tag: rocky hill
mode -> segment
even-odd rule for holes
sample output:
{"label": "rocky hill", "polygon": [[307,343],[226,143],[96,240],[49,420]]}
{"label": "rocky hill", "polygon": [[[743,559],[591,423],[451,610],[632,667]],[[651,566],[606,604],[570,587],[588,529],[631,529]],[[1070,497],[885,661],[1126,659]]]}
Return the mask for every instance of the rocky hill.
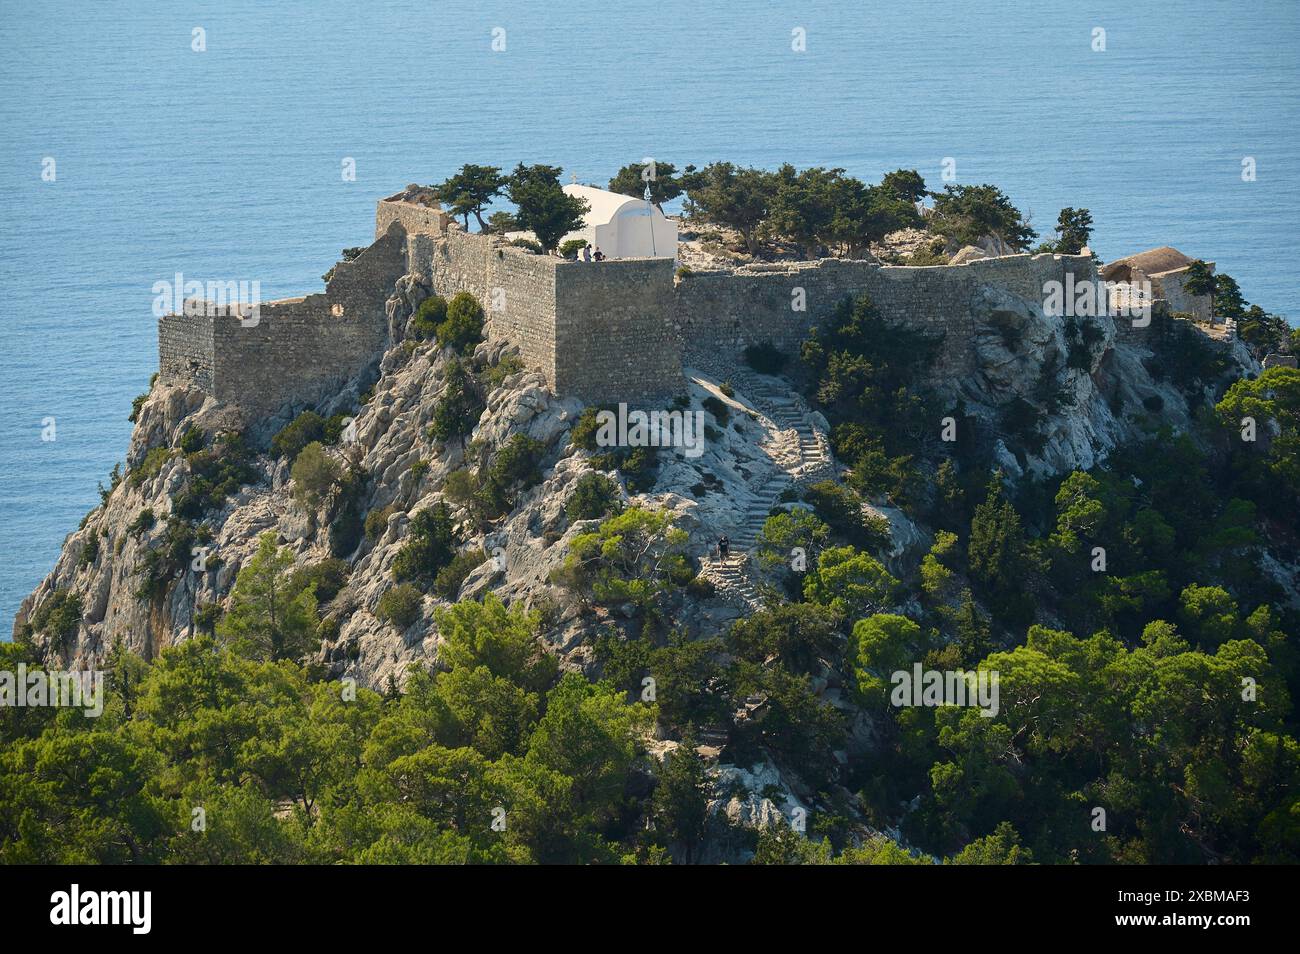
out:
{"label": "rocky hill", "polygon": [[[116,646],[147,659],[216,626],[239,576],[268,532],[318,588],[319,640],[305,659],[322,678],[349,678],[380,691],[402,685],[413,667],[438,668],[442,641],[434,609],[495,593],[505,604],[537,611],[538,636],[565,669],[606,676],[608,658],[596,650],[603,636],[673,632],[695,641],[724,637],[733,623],[789,597],[786,568],[757,558],[768,516],[806,505],[811,488],[846,487],[846,465],[834,457],[827,418],[809,403],[805,371],[772,376],[714,354],[689,360],[687,388],[676,409],[699,412],[709,427],[701,455],[667,447],[633,460],[590,443],[590,413],[577,400],[556,398],[539,374],[521,369],[508,342],[481,343],[462,354],[418,335],[412,317],[430,292],[408,275],[389,301],[390,346],[381,359],[316,408],[287,408],[270,420],[250,420],[198,391],[157,384],[139,405],[125,468],[65,545],[51,573],[22,604],[14,634],[36,646],[49,665],[86,668],[105,665]],[[1181,431],[1222,381],[1182,379],[1161,371],[1160,345],[1117,332],[1114,320],[1098,319],[1086,339],[1035,304],[989,286],[978,311],[985,319],[972,342],[981,372],[967,381],[918,377],[914,386],[989,433],[993,461],[1008,478],[1045,478],[1099,465],[1113,448],[1150,431],[1156,407],[1160,424]],[[757,692],[721,723],[697,726],[699,749],[713,760],[711,810],[739,826],[761,826],[769,816],[832,798],[803,782],[778,751],[732,760],[727,747],[737,725],[762,718],[767,696]],[[576,582],[572,555],[615,514],[637,510],[665,516],[678,535],[657,542],[686,562],[676,586],[656,588],[647,603],[634,594],[612,599]],[[872,494],[858,501],[883,565],[897,580],[914,580],[937,531],[900,502]],[[822,651],[808,666],[814,696],[840,713],[849,731],[834,754],[842,765],[872,752],[877,727],[848,688],[842,648]],[[402,552],[429,534],[431,513],[448,525],[454,567],[416,585],[411,605],[395,612],[384,599],[400,586]],[[580,486],[613,486],[614,497],[589,516],[573,505]],[[299,467],[305,453],[291,438],[295,424],[324,450],[315,477]],[[1017,436],[1005,424],[1018,403],[1046,409]],[[1257,370],[1245,349],[1227,344],[1228,378]],[[918,592],[904,588],[884,610],[915,611]],[[72,625],[52,625],[50,608],[71,605],[78,610]],[[645,744],[660,755],[678,744],[661,730]],[[733,543],[730,560],[718,559],[715,542],[725,533]],[[581,484],[592,473],[606,477],[607,484]],[[939,418],[917,425],[939,434]],[[728,856],[722,841],[709,850]]]}

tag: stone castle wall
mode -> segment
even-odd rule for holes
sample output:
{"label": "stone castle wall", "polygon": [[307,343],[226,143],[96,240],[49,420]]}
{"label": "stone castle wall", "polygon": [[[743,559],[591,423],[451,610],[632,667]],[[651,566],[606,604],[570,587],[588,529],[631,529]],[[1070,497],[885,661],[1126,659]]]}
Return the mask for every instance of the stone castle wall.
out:
{"label": "stone castle wall", "polygon": [[159,355],[159,378],[169,383],[191,386],[213,394],[215,357],[214,338],[214,319],[206,316],[167,315],[160,317],[158,325]]}
{"label": "stone castle wall", "polygon": [[864,261],[825,260],[787,265],[747,266],[720,272],[692,273],[677,280],[674,313],[685,354],[735,355],[748,346],[767,341],[794,356],[811,328],[845,297],[868,293],[885,319],[942,334],[959,341],[973,334],[978,293],[990,284],[1031,302],[1042,303],[1047,281],[1065,281],[1066,272],[1074,272],[1076,282],[1095,279],[1095,269],[1089,256],[1016,255],[953,266],[884,266]]}
{"label": "stone castle wall", "polygon": [[1018,255],[955,266],[900,267],[841,260],[751,266],[675,277],[673,260],[663,259],[568,262],[505,245],[491,236],[465,233],[438,209],[396,197],[379,202],[376,213],[377,241],[354,261],[338,263],[324,294],[262,305],[259,325],[245,328],[234,316],[168,316],[159,322],[160,371],[165,380],[190,384],[255,413],[269,414],[287,403],[310,404],[378,358],[388,343],[384,304],[399,276],[412,273],[443,297],[469,291],[485,306],[487,337],[517,345],[527,366],[541,372],[555,392],[589,402],[659,403],[683,392],[683,364],[696,355],[737,359],[744,347],[767,341],[794,355],[810,329],[845,297],[869,293],[886,319],[944,334],[943,370],[960,375],[970,361],[977,319],[1000,294],[1041,304],[1047,281],[1094,280],[1097,274],[1089,256]]}
{"label": "stone castle wall", "polygon": [[674,328],[674,262],[670,259],[627,259],[594,263],[575,262],[560,264],[557,269],[556,332],[556,384],[560,393],[575,393],[589,403],[661,403],[685,392],[680,339]]}
{"label": "stone castle wall", "polygon": [[408,235],[427,234],[439,234],[445,231],[450,220],[449,216],[439,208],[402,200],[401,194],[379,201],[376,206],[376,219],[375,238],[380,239],[394,222],[399,223]]}
{"label": "stone castle wall", "polygon": [[160,381],[198,387],[219,399],[258,415],[273,413],[285,404],[311,404],[374,361],[383,350],[388,332],[384,306],[397,279],[405,272],[405,237],[401,227],[392,227],[354,261],[338,263],[324,293],[261,304],[256,325],[242,323],[234,313],[165,316],[159,320]]}

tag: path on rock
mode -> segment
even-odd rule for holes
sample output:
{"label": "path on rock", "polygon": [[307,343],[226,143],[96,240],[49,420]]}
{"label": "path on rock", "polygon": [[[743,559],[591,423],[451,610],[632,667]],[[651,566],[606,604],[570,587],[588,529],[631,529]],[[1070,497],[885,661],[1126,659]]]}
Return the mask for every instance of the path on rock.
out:
{"label": "path on rock", "polygon": [[751,408],[768,419],[778,432],[772,461],[779,467],[748,488],[750,496],[737,526],[725,529],[730,541],[729,559],[723,563],[715,549],[703,559],[699,576],[713,581],[718,597],[752,612],[763,605],[754,580],[753,550],[767,518],[784,492],[835,477],[837,472],[827,436],[812,423],[812,411],[789,383],[779,378],[761,374],[738,364],[705,358],[692,361],[690,365],[713,381],[730,383],[738,397],[745,399]]}

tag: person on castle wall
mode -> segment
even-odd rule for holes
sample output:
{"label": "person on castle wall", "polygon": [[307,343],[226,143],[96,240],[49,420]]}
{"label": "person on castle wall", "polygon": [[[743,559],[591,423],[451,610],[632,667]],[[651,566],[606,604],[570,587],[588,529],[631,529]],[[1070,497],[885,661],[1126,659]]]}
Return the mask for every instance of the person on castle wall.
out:
{"label": "person on castle wall", "polygon": [[721,562],[725,564],[728,560],[730,543],[729,538],[724,534],[718,539],[718,550]]}
{"label": "person on castle wall", "polygon": [[592,258],[592,246],[588,243],[582,250],[582,260],[585,262],[590,262]]}
{"label": "person on castle wall", "polygon": [[598,246],[594,253],[594,257],[595,261],[600,262],[605,260],[605,256]]}

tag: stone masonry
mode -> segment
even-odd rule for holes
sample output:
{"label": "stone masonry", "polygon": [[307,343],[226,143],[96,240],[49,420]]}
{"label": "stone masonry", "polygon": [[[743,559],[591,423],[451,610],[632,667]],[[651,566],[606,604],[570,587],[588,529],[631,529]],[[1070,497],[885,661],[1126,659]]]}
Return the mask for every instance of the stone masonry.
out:
{"label": "stone masonry", "polygon": [[988,309],[989,292],[1041,304],[1047,281],[1097,279],[1090,256],[1020,255],[981,260],[958,266],[902,267],[838,260],[757,265],[676,276],[671,259],[629,259],[600,262],[570,262],[513,247],[494,236],[467,233],[432,203],[425,190],[408,190],[377,203],[375,242],[355,260],[338,264],[324,293],[261,305],[261,322],[248,328],[233,315],[169,315],[159,320],[160,376],[170,383],[187,383],[257,415],[269,415],[287,404],[311,404],[376,360],[389,345],[384,306],[398,277],[410,273],[443,297],[467,290],[485,306],[487,337],[516,344],[526,365],[542,374],[555,392],[587,402],[658,406],[685,392],[683,366],[695,354],[735,360],[746,346],[767,341],[794,355],[811,327],[846,296],[869,293],[887,320],[944,333],[944,371],[959,375],[966,369],[978,316]]}

